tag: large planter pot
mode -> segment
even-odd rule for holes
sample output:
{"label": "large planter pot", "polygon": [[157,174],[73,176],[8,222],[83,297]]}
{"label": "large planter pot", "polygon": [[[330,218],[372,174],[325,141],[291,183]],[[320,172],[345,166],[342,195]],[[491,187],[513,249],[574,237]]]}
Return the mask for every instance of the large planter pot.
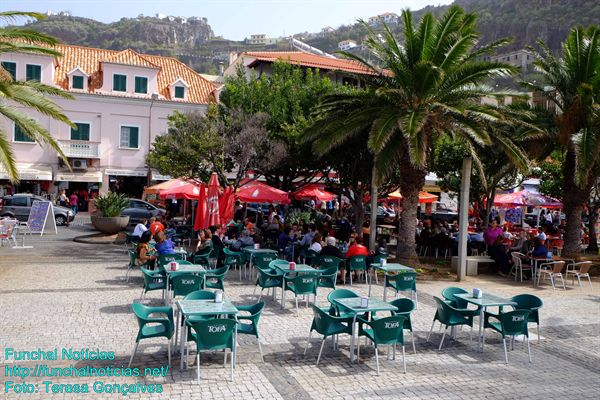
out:
{"label": "large planter pot", "polygon": [[106,234],[115,234],[124,230],[125,230],[129,222],[129,216],[109,217],[104,217],[95,215],[91,215],[91,222],[94,227],[99,231]]}

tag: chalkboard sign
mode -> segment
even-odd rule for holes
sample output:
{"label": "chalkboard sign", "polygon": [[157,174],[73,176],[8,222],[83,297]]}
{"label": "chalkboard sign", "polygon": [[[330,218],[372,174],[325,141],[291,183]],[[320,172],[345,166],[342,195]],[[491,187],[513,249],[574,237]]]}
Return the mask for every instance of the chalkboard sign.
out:
{"label": "chalkboard sign", "polygon": [[54,212],[52,204],[50,201],[45,201],[35,200],[32,205],[29,216],[27,224],[28,229],[32,233],[38,233],[41,235],[43,235],[46,226],[48,222],[48,217],[50,216],[52,225],[50,227],[54,227],[55,233],[57,233],[56,224],[54,216]]}

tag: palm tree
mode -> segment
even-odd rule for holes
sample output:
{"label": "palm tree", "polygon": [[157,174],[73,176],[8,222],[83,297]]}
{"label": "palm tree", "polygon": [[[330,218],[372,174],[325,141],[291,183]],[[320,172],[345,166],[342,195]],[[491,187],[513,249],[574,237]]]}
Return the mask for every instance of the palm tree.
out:
{"label": "palm tree", "polygon": [[307,139],[313,139],[316,152],[325,153],[366,129],[370,132],[367,145],[377,157],[377,168],[381,178],[392,168],[400,165],[401,175],[398,183],[402,194],[404,211],[401,215],[397,255],[400,259],[416,262],[415,239],[416,215],[419,191],[423,187],[436,140],[443,133],[464,141],[478,166],[476,145],[487,145],[493,142],[521,167],[527,164],[526,156],[505,135],[491,136],[486,126],[502,119],[514,123],[496,108],[480,104],[484,96],[495,94],[484,83],[493,78],[512,75],[516,70],[510,65],[482,60],[482,56],[493,53],[495,49],[507,43],[506,39],[475,49],[479,44],[479,35],[475,32],[476,16],[465,12],[459,6],[453,6],[437,20],[430,14],[425,14],[415,27],[412,15],[408,10],[402,12],[403,27],[402,40],[398,41],[384,23],[384,33],[378,34],[362,21],[369,34],[365,44],[377,61],[377,66],[357,56],[344,53],[371,71],[371,75],[358,77],[365,89],[347,93],[335,94],[324,97],[316,110],[318,117],[317,123],[307,134]]}
{"label": "palm tree", "polygon": [[565,256],[574,257],[579,255],[581,248],[581,238],[580,231],[583,206],[589,199],[592,186],[596,183],[600,165],[600,29],[596,26],[585,29],[581,27],[573,28],[562,47],[562,54],[558,56],[554,55],[543,42],[538,42],[542,51],[531,50],[535,52],[537,59],[534,63],[543,77],[544,84],[551,88],[531,83],[525,83],[530,88],[544,94],[557,111],[554,118],[555,126],[556,147],[563,151],[565,156],[563,166],[564,179],[563,196],[564,211],[566,215],[565,243],[563,252]]}
{"label": "palm tree", "polygon": [[[21,110],[23,106],[62,122],[74,126],[63,113],[59,106],[46,96],[55,96],[69,99],[73,97],[58,88],[35,81],[16,81],[9,72],[0,65],[0,114],[16,124],[28,137],[40,144],[47,144],[57,152],[66,162],[66,158],[51,134],[40,123]],[[27,12],[1,12],[0,17],[0,55],[7,53],[20,53],[46,55],[57,57],[61,54],[51,48],[58,43],[54,38],[27,28],[7,26],[3,23],[22,17],[37,19],[46,18],[42,14]],[[18,182],[18,174],[14,153],[12,149],[9,131],[6,125],[0,124],[0,163],[4,168],[12,182]]]}

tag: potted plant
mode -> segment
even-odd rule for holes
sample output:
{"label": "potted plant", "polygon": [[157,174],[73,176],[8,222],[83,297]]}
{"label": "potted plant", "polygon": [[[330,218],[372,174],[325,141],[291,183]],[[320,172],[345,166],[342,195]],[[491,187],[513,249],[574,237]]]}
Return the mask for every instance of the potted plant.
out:
{"label": "potted plant", "polygon": [[129,216],[121,216],[122,211],[128,207],[129,201],[126,196],[112,192],[108,192],[107,194],[99,196],[95,200],[95,207],[97,211],[97,214],[91,216],[92,225],[101,232],[107,234],[115,234],[123,230],[127,227],[129,220]]}

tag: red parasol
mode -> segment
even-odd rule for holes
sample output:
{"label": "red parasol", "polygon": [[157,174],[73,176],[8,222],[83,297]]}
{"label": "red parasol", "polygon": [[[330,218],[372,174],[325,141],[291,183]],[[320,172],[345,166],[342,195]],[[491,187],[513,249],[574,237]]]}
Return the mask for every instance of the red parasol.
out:
{"label": "red parasol", "polygon": [[240,187],[235,195],[240,201],[252,203],[265,203],[288,204],[290,203],[288,193],[270,186],[264,183],[257,181],[250,181],[241,187]]}
{"label": "red parasol", "polygon": [[212,173],[209,181],[207,202],[208,202],[207,208],[208,226],[212,226],[220,223],[219,206],[219,199],[218,195],[219,189],[219,185],[217,173]]}
{"label": "red parasol", "polygon": [[225,189],[219,200],[220,221],[223,226],[227,225],[233,218],[234,214],[234,198],[233,191],[232,187],[228,186]]}
{"label": "red parasol", "polygon": [[562,208],[563,204],[557,199],[537,193],[525,190],[521,191],[517,191],[512,193],[501,194],[497,194],[494,199],[494,205],[500,207],[516,207],[531,206],[551,208]]}
{"label": "red parasol", "polygon": [[206,190],[206,186],[203,182],[200,185],[198,198],[197,196],[198,201],[198,205],[196,211],[195,219],[194,224],[194,230],[196,231],[202,229],[206,229],[208,226],[207,211]]}
{"label": "red parasol", "polygon": [[199,186],[195,183],[191,182],[187,182],[177,179],[169,185],[159,191],[159,197],[163,199],[182,199],[193,200],[197,199],[200,194]]}
{"label": "red parasol", "polygon": [[332,193],[328,192],[324,190],[322,185],[308,185],[292,193],[297,200],[310,200],[331,201],[335,199],[336,195]]}

